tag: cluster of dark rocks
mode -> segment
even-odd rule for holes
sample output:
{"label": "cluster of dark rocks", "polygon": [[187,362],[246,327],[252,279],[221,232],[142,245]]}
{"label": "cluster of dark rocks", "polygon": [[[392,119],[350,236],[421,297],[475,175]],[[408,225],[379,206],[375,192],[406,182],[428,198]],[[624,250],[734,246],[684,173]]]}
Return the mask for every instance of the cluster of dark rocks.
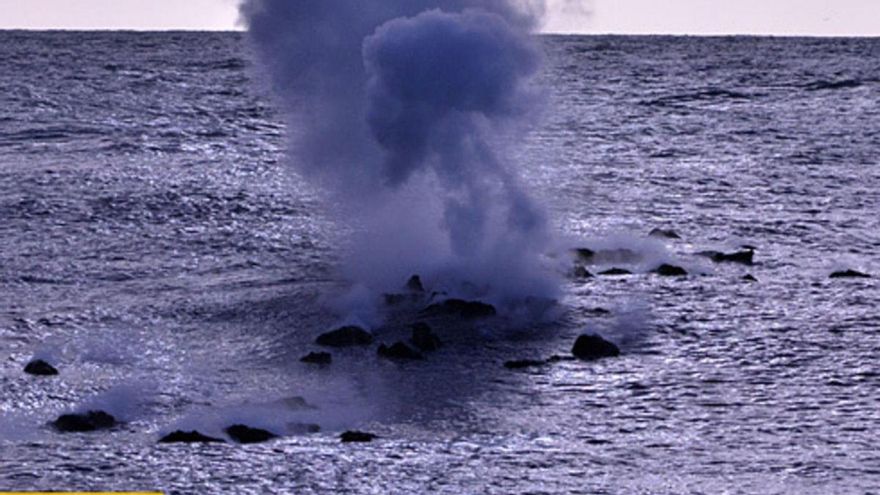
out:
{"label": "cluster of dark rocks", "polygon": [[[428,294],[419,276],[414,274],[408,280],[401,293],[385,294],[385,304],[394,305],[406,302],[428,304],[419,311],[419,315],[426,318],[437,317],[448,317],[469,320],[488,318],[498,315],[495,306],[482,301],[453,298],[447,298],[437,302],[427,303],[443,294],[435,293]],[[419,321],[411,325],[411,337],[408,342],[398,341],[390,344],[380,343],[376,350],[377,356],[391,360],[424,360],[424,353],[435,351],[442,343],[427,323]],[[314,342],[319,346],[337,348],[371,346],[374,342],[374,335],[366,329],[353,325],[346,325],[319,335]],[[328,352],[310,352],[299,360],[305,363],[325,366],[332,363],[332,355]]]}
{"label": "cluster of dark rocks", "polygon": [[[265,442],[276,438],[279,436],[268,430],[237,423],[224,428],[224,432],[233,441],[240,444],[252,444]],[[160,443],[213,443],[224,442],[223,439],[206,435],[196,430],[185,431],[181,430],[176,430],[161,437],[158,441]]]}
{"label": "cluster of dark rocks", "polygon": [[[74,432],[89,432],[114,428],[121,425],[120,421],[110,413],[100,410],[91,410],[81,413],[69,413],[63,414],[49,424],[59,432],[67,433]],[[279,437],[276,434],[264,429],[249,426],[242,424],[235,424],[225,427],[224,432],[236,443],[245,444],[260,443]],[[188,431],[176,430],[160,437],[158,443],[201,443],[224,442],[223,439],[209,436],[195,430]]]}
{"label": "cluster of dark rocks", "polygon": [[[395,342],[389,345],[381,342],[377,348],[377,356],[392,360],[420,360],[424,359],[423,353],[435,351],[442,345],[441,341],[428,324],[423,322],[417,322],[411,326],[411,337],[409,343],[401,341]],[[319,345],[338,348],[342,347],[365,346],[372,344],[373,340],[373,335],[363,328],[352,326],[346,326],[323,334],[316,339],[315,343]],[[311,352],[299,360],[305,363],[321,365],[328,365],[332,363],[332,355],[327,352]]]}
{"label": "cluster of dark rocks", "polygon": [[[96,409],[92,409],[82,412],[72,412],[62,414],[48,424],[51,428],[61,433],[78,433],[112,429],[120,426],[124,423],[107,411]],[[234,424],[225,428],[224,432],[236,443],[245,444],[265,442],[279,436],[267,430],[242,424]],[[159,443],[199,443],[224,442],[223,439],[212,437],[195,430],[188,431],[176,430],[160,437]],[[24,369],[25,374],[48,376],[58,375],[58,370],[44,360],[36,359],[27,363]],[[317,425],[309,424],[302,427],[303,432],[317,432],[321,428]],[[322,360],[325,354],[329,363],[329,353],[312,353],[319,356],[315,359]]]}
{"label": "cluster of dark rocks", "polygon": [[[593,249],[585,247],[572,249],[575,262],[574,266],[569,274],[574,280],[581,280],[595,277],[583,264],[606,265],[616,263],[632,263],[638,261],[642,258],[640,254],[627,248],[603,249]],[[732,263],[753,267],[756,247],[748,244],[743,244],[736,250],[729,252],[710,250],[697,251],[695,255],[705,257],[715,263]],[[674,277],[688,276],[688,271],[683,267],[667,263],[663,263],[650,271],[658,276]],[[870,274],[851,269],[846,269],[832,272],[828,278],[871,278]],[[682,238],[675,230],[662,228],[654,228],[649,232],[649,237],[678,240]],[[632,275],[631,270],[617,266],[612,266],[595,274],[607,276],[615,276]],[[746,274],[741,279],[750,282],[758,282],[752,274]]]}

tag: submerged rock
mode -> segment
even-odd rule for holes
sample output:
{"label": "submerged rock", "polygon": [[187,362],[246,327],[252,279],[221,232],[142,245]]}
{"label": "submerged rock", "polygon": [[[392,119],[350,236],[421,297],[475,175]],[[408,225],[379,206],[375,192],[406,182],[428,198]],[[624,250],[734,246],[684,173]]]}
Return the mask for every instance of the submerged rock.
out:
{"label": "submerged rock", "polygon": [[520,369],[532,367],[539,367],[548,364],[548,362],[544,360],[522,359],[520,360],[509,360],[504,363],[504,367],[510,369]]}
{"label": "submerged rock", "polygon": [[373,338],[372,334],[361,328],[356,326],[345,326],[321,335],[315,340],[316,344],[324,346],[333,347],[364,346],[369,345],[373,342]]}
{"label": "submerged rock", "polygon": [[224,442],[222,439],[211,437],[194,430],[186,432],[179,430],[175,431],[165,435],[158,440],[159,443],[205,443]]}
{"label": "submerged rock", "polygon": [[738,263],[748,265],[753,265],[754,250],[750,245],[747,250],[730,253],[725,253],[710,250],[698,252],[697,255],[710,258],[713,262],[720,263],[725,262]]}
{"label": "submerged rock", "polygon": [[226,428],[224,431],[231,439],[238,443],[243,444],[261,443],[278,437],[279,436],[267,430],[251,427],[241,424],[235,424]]}
{"label": "submerged rock", "polygon": [[599,272],[600,275],[612,276],[629,275],[633,273],[626,269],[618,268],[613,268],[609,269]]}
{"label": "submerged rock", "polygon": [[299,360],[302,362],[312,364],[327,365],[331,364],[332,360],[332,355],[327,352],[311,352]]}
{"label": "submerged rock", "polygon": [[434,334],[428,324],[421,322],[417,322],[411,326],[412,330],[412,334],[411,341],[417,348],[424,352],[430,352],[435,350],[440,347],[441,343],[440,339]]}
{"label": "submerged rock", "polygon": [[586,360],[592,360],[607,357],[615,357],[620,355],[620,350],[616,345],[595,334],[585,334],[578,337],[572,348],[572,354],[579,359]]}
{"label": "submerged rock", "polygon": [[369,442],[377,438],[377,435],[370,433],[358,431],[346,431],[340,435],[340,439],[342,443],[359,442]]}
{"label": "submerged rock", "polygon": [[869,274],[850,269],[840,271],[836,271],[830,274],[828,278],[870,278],[871,276]]}
{"label": "submerged rock", "polygon": [[422,311],[423,314],[434,315],[441,315],[458,316],[465,319],[471,319],[491,317],[497,314],[495,307],[490,304],[479,301],[469,301],[452,298],[429,306]]}
{"label": "submerged rock", "polygon": [[650,231],[649,236],[654,237],[666,238],[671,239],[682,239],[675,231],[670,229],[665,229],[655,228]]}
{"label": "submerged rock", "polygon": [[658,275],[665,276],[685,276],[689,274],[684,268],[677,266],[664,263],[654,270],[653,272]]}
{"label": "submerged rock", "polygon": [[389,359],[412,360],[420,360],[424,358],[420,353],[414,350],[402,342],[397,342],[389,347],[382,343],[378,348],[377,351],[378,356]]}
{"label": "submerged rock", "polygon": [[34,359],[25,365],[24,372],[28,374],[42,376],[47,376],[58,375],[58,370],[54,367],[45,361],[40,359]]}
{"label": "submerged rock", "polygon": [[573,270],[571,274],[573,278],[578,279],[583,279],[592,278],[593,274],[588,271],[585,267],[581,266],[576,266]]}
{"label": "submerged rock", "polygon": [[86,432],[112,428],[118,424],[116,418],[110,414],[100,410],[92,410],[84,413],[74,413],[61,415],[54,421],[51,424],[55,429],[61,432]]}

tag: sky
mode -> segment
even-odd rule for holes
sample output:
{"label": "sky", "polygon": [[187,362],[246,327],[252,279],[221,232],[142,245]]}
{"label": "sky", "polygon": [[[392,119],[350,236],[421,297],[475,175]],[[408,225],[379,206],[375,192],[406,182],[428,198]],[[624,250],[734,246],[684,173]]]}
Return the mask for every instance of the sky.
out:
{"label": "sky", "polygon": [[[880,36],[880,0],[548,0],[549,8],[544,27],[544,32],[643,34],[748,34],[846,36]],[[220,30],[241,29],[237,22],[237,0],[0,0],[0,29],[22,28],[29,29],[177,29]]]}

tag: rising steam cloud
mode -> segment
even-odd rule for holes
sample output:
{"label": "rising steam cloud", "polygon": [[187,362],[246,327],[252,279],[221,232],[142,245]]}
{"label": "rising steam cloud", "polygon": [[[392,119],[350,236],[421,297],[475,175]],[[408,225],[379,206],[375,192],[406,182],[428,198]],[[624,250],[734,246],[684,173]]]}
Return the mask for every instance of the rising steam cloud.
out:
{"label": "rising steam cloud", "polygon": [[372,290],[386,290],[400,284],[410,273],[419,273],[434,287],[503,302],[534,296],[555,296],[556,279],[541,265],[550,238],[544,213],[519,183],[515,165],[506,151],[532,118],[541,99],[531,82],[541,65],[541,54],[529,35],[541,12],[541,2],[496,0],[244,0],[241,10],[255,48],[270,77],[289,125],[291,160],[303,175],[321,184],[355,230],[347,274]]}

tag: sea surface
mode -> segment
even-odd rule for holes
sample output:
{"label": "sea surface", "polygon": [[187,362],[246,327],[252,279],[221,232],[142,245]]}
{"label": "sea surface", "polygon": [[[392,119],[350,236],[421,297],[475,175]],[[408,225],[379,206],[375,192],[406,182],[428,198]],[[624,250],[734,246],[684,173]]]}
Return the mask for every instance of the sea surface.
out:
{"label": "sea surface", "polygon": [[[547,106],[514,156],[524,181],[547,208],[560,235],[583,247],[630,250],[605,264],[631,269],[633,275],[567,279],[553,321],[515,334],[504,333],[494,320],[436,325],[444,346],[420,362],[396,363],[376,358],[375,347],[334,352],[334,364],[321,368],[299,362],[317,335],[338,323],[329,295],[341,287],[339,233],[348,227],[328,214],[321,193],[298,176],[285,155],[285,129],[241,33],[152,33],[0,32],[0,490],[162,490],[170,494],[352,493],[551,494],[880,493],[880,70],[880,39],[641,37],[543,37]],[[218,435],[233,421],[267,428],[283,436],[263,444],[157,445],[160,435],[181,427]],[[596,331],[622,347],[621,357],[509,370],[505,360],[568,355],[576,335]],[[106,409],[126,423],[105,432],[59,434],[46,425],[63,412]],[[743,245],[755,246],[754,265],[714,263],[699,251],[736,252]],[[57,377],[33,377],[21,371],[32,357],[43,357],[61,370]],[[375,332],[388,343],[406,332],[406,318],[397,315]],[[372,443],[341,444],[337,435],[348,428],[379,434]],[[687,277],[661,277],[649,271],[663,261],[687,268]],[[831,279],[829,274],[845,267],[875,275],[871,278]],[[653,228],[673,229],[682,239],[648,237]],[[306,434],[301,425],[315,423],[322,431]]]}

